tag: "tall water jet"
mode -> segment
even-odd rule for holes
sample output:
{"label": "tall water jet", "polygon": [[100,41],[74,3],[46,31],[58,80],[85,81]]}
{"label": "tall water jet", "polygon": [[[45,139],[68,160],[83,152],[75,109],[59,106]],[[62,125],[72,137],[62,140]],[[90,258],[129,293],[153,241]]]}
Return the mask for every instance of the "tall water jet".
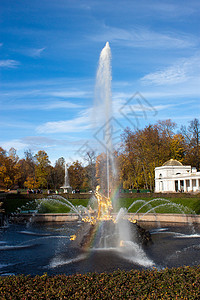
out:
{"label": "tall water jet", "polygon": [[[106,187],[107,197],[111,196],[110,195],[110,175],[115,177],[116,173],[115,166],[113,155],[112,131],[113,127],[112,120],[112,100],[111,83],[112,79],[111,68],[111,52],[110,47],[108,41],[105,46],[101,51],[99,60],[97,73],[96,77],[95,96],[95,114],[94,114],[96,126],[102,128],[103,134],[103,138],[102,145],[104,146],[104,150],[106,154]],[[103,186],[102,181],[105,181],[105,175],[101,180],[100,185]]]}
{"label": "tall water jet", "polygon": [[69,183],[69,178],[67,164],[65,164],[65,170],[64,185],[61,187],[64,191],[64,193],[68,193],[71,192],[72,188]]}
{"label": "tall water jet", "polygon": [[[148,259],[139,244],[150,242],[150,237],[144,232],[140,235],[140,228],[137,224],[126,219],[126,209],[121,209],[116,217],[113,213],[113,199],[111,196],[110,190],[115,188],[115,181],[116,171],[113,152],[114,152],[112,139],[113,137],[112,111],[111,74],[111,52],[108,41],[100,54],[96,80],[96,93],[95,98],[96,102],[95,113],[98,128],[97,132],[103,134],[98,140],[104,148],[104,152],[102,156],[103,170],[99,176],[100,180],[99,185],[96,186],[96,190],[94,194],[97,203],[97,209],[78,207],[73,206],[70,201],[57,195],[52,198],[44,199],[40,200],[44,205],[46,201],[64,205],[74,211],[79,217],[80,225],[76,233],[70,236],[71,242],[69,246],[79,251],[97,251],[102,250],[107,251],[117,251],[122,257],[134,262],[145,260],[145,264],[152,265],[152,261]],[[64,191],[69,189],[68,171],[66,164],[65,169],[65,182],[63,187]]]}

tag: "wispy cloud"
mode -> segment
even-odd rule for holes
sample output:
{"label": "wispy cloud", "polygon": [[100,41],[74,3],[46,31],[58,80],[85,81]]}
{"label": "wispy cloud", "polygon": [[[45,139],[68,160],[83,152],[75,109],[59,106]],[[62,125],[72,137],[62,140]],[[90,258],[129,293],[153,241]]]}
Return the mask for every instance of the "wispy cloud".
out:
{"label": "wispy cloud", "polygon": [[46,94],[50,94],[48,95],[52,96],[66,98],[78,98],[85,97],[83,98],[91,96],[91,93],[84,91],[78,91],[78,90],[76,91],[64,90],[62,91],[49,92]]}
{"label": "wispy cloud", "polygon": [[182,33],[166,32],[161,33],[149,29],[144,27],[136,27],[132,29],[128,30],[123,29],[104,25],[101,33],[95,35],[90,37],[92,40],[104,42],[107,41],[118,43],[123,41],[123,46],[135,47],[162,48],[184,48],[193,46],[197,43],[193,37]]}
{"label": "wispy cloud", "polygon": [[91,115],[87,114],[87,110],[85,110],[81,112],[80,115],[69,120],[65,120],[54,122],[47,122],[37,127],[36,130],[39,133],[62,133],[81,132],[90,129],[91,129],[90,116]]}
{"label": "wispy cloud", "polygon": [[44,105],[43,104],[43,109],[48,109],[46,110],[55,109],[65,108],[67,109],[80,108],[84,106],[82,105],[76,104],[71,102],[65,101],[56,101],[54,102],[48,103]]}
{"label": "wispy cloud", "polygon": [[151,73],[143,77],[142,80],[144,82],[149,82],[153,83],[157,85],[170,84],[175,84],[179,83],[184,82],[187,80],[186,70],[185,70],[184,66],[177,65],[168,68],[163,71],[159,71],[154,73]]}
{"label": "wispy cloud", "polygon": [[3,148],[4,149],[8,151],[11,147],[13,147],[18,151],[27,149],[31,149],[33,151],[37,151],[43,149],[53,148],[59,145],[63,144],[64,143],[60,140],[52,139],[42,136],[28,136],[26,137],[17,139],[13,139],[8,141],[2,142],[1,145]]}
{"label": "wispy cloud", "polygon": [[44,51],[46,48],[44,47],[42,48],[36,48],[28,49],[24,50],[24,54],[25,53],[29,56],[34,57],[36,58],[41,56],[41,55]]}
{"label": "wispy cloud", "polygon": [[193,14],[197,14],[198,13],[199,3],[197,2],[191,2],[189,3],[185,2],[184,5],[180,5],[174,1],[173,3],[168,1],[166,2],[155,1],[151,2],[147,1],[149,2],[145,3],[145,11],[147,12],[152,11],[152,14],[157,14],[157,17],[164,18],[168,19],[167,20],[180,17],[181,16],[189,16]]}
{"label": "wispy cloud", "polygon": [[[20,130],[25,128],[30,130],[34,130],[35,126],[33,124],[26,122],[22,122],[10,120],[9,122],[4,121],[0,121],[0,127],[3,128],[7,128],[5,129],[11,128],[11,132],[13,128],[15,129],[17,128],[19,132]],[[1,109],[2,111],[2,106]]]}
{"label": "wispy cloud", "polygon": [[[90,107],[81,111],[77,116],[73,117],[69,120],[65,120],[53,122],[47,122],[37,127],[36,130],[39,134],[60,133],[69,133],[82,132],[88,130],[95,130],[101,127],[106,122],[105,117],[105,108],[102,103],[95,107]],[[130,113],[130,105],[125,105],[128,99],[124,98],[114,97],[113,108],[113,116],[118,119],[123,119],[124,115],[121,114],[120,110],[124,105],[123,114]],[[131,111],[137,113],[145,112],[143,110],[149,111],[149,107],[140,106],[137,101],[131,103]],[[163,104],[161,105],[157,105],[152,109],[155,111],[159,111],[163,110],[168,109],[173,106],[170,104]]]}
{"label": "wispy cloud", "polygon": [[83,106],[78,104],[66,101],[51,101],[53,102],[37,103],[38,102],[30,103],[15,103],[9,104],[11,103],[2,104],[1,106],[1,110],[42,110],[64,109],[75,109],[83,107]]}
{"label": "wispy cloud", "polygon": [[7,141],[1,142],[1,146],[5,149],[8,150],[12,147],[13,147],[17,150],[28,149],[30,149],[34,151],[48,148],[54,148],[58,146],[62,147],[63,146],[70,146],[74,149],[74,146],[79,147],[83,144],[83,140],[71,140],[71,138],[65,139],[56,139],[43,136],[26,136],[24,137]]}
{"label": "wispy cloud", "polygon": [[200,76],[200,55],[198,55],[185,59],[181,59],[180,61],[173,65],[163,70],[162,70],[152,73],[145,75],[141,80],[142,82],[147,83],[152,83],[156,85],[175,84],[182,83]]}
{"label": "wispy cloud", "polygon": [[27,144],[23,142],[19,139],[13,139],[8,141],[2,142],[1,143],[2,148],[8,151],[9,149],[13,147],[14,148],[17,150],[22,150],[26,148],[28,148],[28,144]]}
{"label": "wispy cloud", "polygon": [[6,60],[0,60],[0,69],[1,67],[4,68],[15,68],[19,66],[20,64],[19,62],[15,60],[8,59]]}

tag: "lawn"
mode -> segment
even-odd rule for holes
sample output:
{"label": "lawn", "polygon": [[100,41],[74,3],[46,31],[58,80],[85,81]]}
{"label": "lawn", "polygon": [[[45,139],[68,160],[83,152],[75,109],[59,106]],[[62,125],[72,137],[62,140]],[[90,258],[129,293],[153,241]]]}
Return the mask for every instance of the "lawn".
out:
{"label": "lawn", "polygon": [[[132,208],[128,211],[133,213],[137,211],[143,213],[149,210],[152,212],[161,213],[192,213],[200,214],[200,196],[190,195],[185,194],[171,195],[170,194],[162,196],[143,194],[137,194],[134,198],[129,196],[129,195],[118,198],[114,206],[114,210],[117,211],[122,207],[128,209],[132,203],[133,204]],[[47,195],[25,195],[9,194],[5,200],[3,200],[4,204],[3,206],[7,213],[15,212],[17,208],[22,206],[29,207],[31,209],[35,209],[37,205],[35,201],[36,198],[47,198]],[[44,201],[39,210],[42,213],[66,213],[71,211],[65,204],[62,204],[63,200],[62,199],[59,201]],[[87,199],[84,194],[84,199],[82,199],[80,194],[78,199],[70,199],[70,202],[75,206],[81,205],[86,207],[89,203],[92,207],[89,194]],[[149,204],[143,205],[148,202],[151,201]],[[158,198],[162,198],[162,200],[158,200]],[[158,209],[154,207],[159,206]],[[154,201],[150,200],[157,199]],[[140,207],[143,206],[143,208]]]}

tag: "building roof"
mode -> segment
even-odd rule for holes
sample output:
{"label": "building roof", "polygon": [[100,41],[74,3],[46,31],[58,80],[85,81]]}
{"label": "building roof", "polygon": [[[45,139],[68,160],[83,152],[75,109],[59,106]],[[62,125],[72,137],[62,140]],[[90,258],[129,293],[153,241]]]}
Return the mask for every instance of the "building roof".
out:
{"label": "building roof", "polygon": [[171,159],[167,161],[161,166],[183,166],[182,163],[176,160],[172,159]]}

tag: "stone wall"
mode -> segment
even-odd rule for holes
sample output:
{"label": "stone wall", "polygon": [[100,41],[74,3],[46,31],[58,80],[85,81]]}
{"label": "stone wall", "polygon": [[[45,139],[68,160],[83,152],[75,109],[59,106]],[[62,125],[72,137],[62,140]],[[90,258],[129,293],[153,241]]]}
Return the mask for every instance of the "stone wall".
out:
{"label": "stone wall", "polygon": [[[143,222],[153,222],[157,221],[165,223],[193,223],[200,224],[200,215],[193,215],[187,214],[189,215],[177,214],[148,214],[143,217],[141,216],[144,215],[139,213],[135,215],[135,214],[130,213],[125,217],[129,218],[130,217]],[[79,218],[79,216],[75,214],[71,214],[67,213],[66,214],[60,213],[56,213],[58,214],[37,214],[33,217],[32,221],[35,222],[66,222],[77,221]],[[22,214],[21,213],[20,218],[28,221],[31,217],[33,215],[29,214]]]}

